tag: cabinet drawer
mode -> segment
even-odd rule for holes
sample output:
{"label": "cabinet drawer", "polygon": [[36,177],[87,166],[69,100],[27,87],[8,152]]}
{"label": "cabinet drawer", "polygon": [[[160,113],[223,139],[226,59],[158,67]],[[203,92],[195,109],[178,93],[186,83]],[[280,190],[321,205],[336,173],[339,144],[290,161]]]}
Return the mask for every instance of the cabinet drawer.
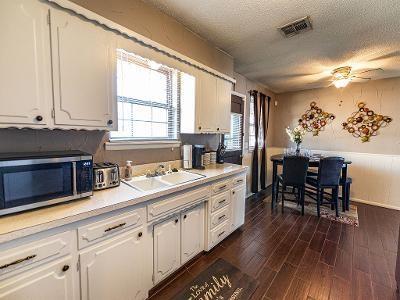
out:
{"label": "cabinet drawer", "polygon": [[196,204],[194,203],[199,201],[206,200],[209,196],[209,188],[207,187],[196,189],[196,190],[181,194],[177,196],[165,199],[166,200],[159,200],[153,203],[148,205],[148,221],[151,221],[166,215],[177,210],[177,209],[186,207],[191,204]]}
{"label": "cabinet drawer", "polygon": [[231,183],[230,180],[226,180],[224,181],[223,181],[216,183],[212,185],[212,190],[214,194],[216,194],[229,190],[230,188]]}
{"label": "cabinet drawer", "polygon": [[225,221],[225,222],[211,231],[211,241],[212,245],[214,245],[218,243],[224,239],[229,233],[230,228],[230,224],[229,221]]}
{"label": "cabinet drawer", "polygon": [[230,204],[230,192],[229,190],[225,192],[216,196],[213,196],[211,200],[211,212],[214,212],[221,208],[226,206]]}
{"label": "cabinet drawer", "polygon": [[245,174],[238,176],[233,178],[232,183],[233,186],[238,186],[244,184],[245,184],[246,180],[246,178]]}
{"label": "cabinet drawer", "polygon": [[230,213],[229,206],[225,206],[225,207],[216,212],[211,215],[210,222],[210,228],[212,229],[223,223],[224,221],[229,220]]}
{"label": "cabinet drawer", "polygon": [[78,241],[79,249],[83,248],[96,242],[100,241],[109,236],[111,236],[118,232],[124,231],[129,228],[133,228],[144,224],[146,214],[145,207],[128,212],[127,212],[117,216],[83,226],[78,229]]}
{"label": "cabinet drawer", "polygon": [[23,245],[0,252],[0,276],[10,273],[19,269],[23,270],[37,265],[69,254],[72,252],[76,242],[74,242],[74,233],[70,231],[45,238],[35,242]]}

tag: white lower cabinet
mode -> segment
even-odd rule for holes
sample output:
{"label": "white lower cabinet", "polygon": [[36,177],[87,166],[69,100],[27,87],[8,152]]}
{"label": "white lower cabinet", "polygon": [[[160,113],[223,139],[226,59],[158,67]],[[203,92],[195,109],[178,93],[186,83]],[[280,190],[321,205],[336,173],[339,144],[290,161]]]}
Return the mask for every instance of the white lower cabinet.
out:
{"label": "white lower cabinet", "polygon": [[62,259],[46,264],[0,282],[0,299],[9,300],[19,300],[23,299],[36,300],[72,300],[79,299],[74,288],[74,276],[78,275],[71,256],[69,256]]}
{"label": "white lower cabinet", "polygon": [[81,299],[95,300],[124,299],[147,299],[149,289],[152,287],[152,267],[152,251],[151,236],[143,226],[122,234],[80,252],[81,292]]}
{"label": "white lower cabinet", "polygon": [[154,283],[156,284],[163,280],[192,258],[204,250],[204,202],[198,205],[172,217],[154,226]]}
{"label": "white lower cabinet", "polygon": [[246,191],[246,187],[245,185],[242,185],[232,188],[231,193],[231,212],[232,230],[236,229],[244,224],[245,216],[245,203]]}
{"label": "white lower cabinet", "polygon": [[204,250],[204,214],[203,203],[181,214],[181,265],[187,262],[198,254]]}
{"label": "white lower cabinet", "polygon": [[154,283],[158,283],[172,273],[178,268],[180,267],[180,218],[178,214],[154,226]]}

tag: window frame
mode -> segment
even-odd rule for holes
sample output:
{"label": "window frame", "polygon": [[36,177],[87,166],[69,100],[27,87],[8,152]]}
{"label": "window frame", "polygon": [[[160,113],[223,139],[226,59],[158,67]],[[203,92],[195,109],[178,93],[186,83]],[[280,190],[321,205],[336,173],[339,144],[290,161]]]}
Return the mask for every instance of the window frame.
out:
{"label": "window frame", "polygon": [[[251,126],[255,127],[255,125],[255,119],[253,123],[251,123],[251,115],[253,111],[253,115],[255,118],[254,111],[254,98],[253,100],[251,96],[249,96],[249,111],[248,116],[249,120],[248,125],[249,126],[248,131],[248,152],[250,152],[254,151],[255,147],[255,145],[252,145],[250,142],[250,131],[251,133],[250,127],[253,127]],[[262,132],[260,129],[261,127],[262,129],[262,118],[260,118],[259,128],[259,133],[258,148],[261,149],[263,145],[262,144],[262,138],[260,141],[260,139]],[[255,140],[255,134],[253,135]],[[251,107],[253,104],[253,110],[252,107]],[[261,113],[263,113],[262,110]],[[255,128],[254,129],[255,132]]]}
{"label": "window frame", "polygon": [[[149,121],[129,118],[130,121],[136,121],[152,123],[161,123],[167,125],[167,130],[168,136],[173,130],[172,126],[176,126],[176,133],[174,136],[164,137],[137,137],[112,137],[110,132],[108,142],[105,142],[106,150],[142,149],[151,148],[157,148],[176,147],[181,145],[179,138],[180,134],[180,96],[178,91],[177,95],[176,104],[174,108],[173,99],[173,90],[179,91],[179,85],[181,80],[180,70],[161,64],[160,69],[153,69],[149,64],[152,60],[133,53],[128,50],[117,47],[116,51],[122,50],[128,54],[127,61],[163,74],[166,75],[167,84],[171,84],[170,93],[167,93],[166,104],[127,97],[116,95],[116,103],[126,103],[159,108],[166,109],[167,115],[167,121],[164,122]],[[116,53],[114,64],[118,63],[119,56]],[[118,110],[116,111],[118,121],[121,121],[118,115]],[[174,79],[174,73],[176,70],[176,82]],[[171,118],[176,119],[176,124],[173,124],[173,120]],[[129,57],[130,53],[134,57]]]}

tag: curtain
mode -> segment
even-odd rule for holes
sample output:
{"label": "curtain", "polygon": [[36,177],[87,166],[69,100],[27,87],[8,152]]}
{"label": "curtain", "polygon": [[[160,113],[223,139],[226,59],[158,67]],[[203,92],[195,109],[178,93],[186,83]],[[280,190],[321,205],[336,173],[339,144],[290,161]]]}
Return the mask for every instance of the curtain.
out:
{"label": "curtain", "polygon": [[252,97],[254,103],[254,107],[255,139],[255,143],[253,152],[252,167],[252,178],[251,189],[252,193],[257,193],[258,191],[258,187],[259,183],[258,179],[259,177],[258,162],[258,143],[259,131],[260,115],[260,111],[261,107],[258,102],[258,92],[254,90],[250,91],[250,93],[251,98]]}
{"label": "curtain", "polygon": [[260,94],[261,107],[262,121],[262,129],[261,129],[263,133],[262,138],[263,136],[263,143],[261,155],[261,167],[260,176],[261,188],[262,190],[266,189],[266,179],[267,181],[266,174],[266,146],[269,118],[271,97],[265,95],[261,93]]}

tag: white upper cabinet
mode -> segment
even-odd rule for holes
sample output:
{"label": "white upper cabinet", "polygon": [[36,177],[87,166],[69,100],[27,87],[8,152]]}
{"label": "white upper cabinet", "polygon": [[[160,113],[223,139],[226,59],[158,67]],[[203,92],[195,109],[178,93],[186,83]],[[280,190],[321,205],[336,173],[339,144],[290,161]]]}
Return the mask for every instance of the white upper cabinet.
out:
{"label": "white upper cabinet", "polygon": [[231,92],[232,83],[205,72],[198,70],[191,80],[183,78],[183,83],[181,102],[182,115],[181,120],[181,133],[229,133],[230,129]]}
{"label": "white upper cabinet", "polygon": [[217,132],[224,133],[230,133],[231,106],[231,94],[232,84],[225,80],[218,78],[217,79],[217,120]]}
{"label": "white upper cabinet", "polygon": [[54,9],[51,14],[54,91],[55,124],[76,127],[92,127],[100,129],[116,129],[116,105],[115,70],[116,60],[115,56],[116,46],[116,41],[113,34],[94,24],[83,20],[66,12]]}
{"label": "white upper cabinet", "polygon": [[199,97],[196,98],[196,105],[198,108],[196,115],[197,122],[197,128],[198,132],[203,133],[211,133],[216,132],[217,128],[217,113],[218,109],[217,98],[217,78],[214,76],[204,72],[200,72],[199,85]]}
{"label": "white upper cabinet", "polygon": [[0,127],[14,126],[21,127],[25,126],[38,127],[45,127],[50,121],[52,89],[51,72],[50,33],[48,22],[48,7],[39,1],[25,0],[1,0],[0,5],[0,36],[2,43],[0,50]]}

